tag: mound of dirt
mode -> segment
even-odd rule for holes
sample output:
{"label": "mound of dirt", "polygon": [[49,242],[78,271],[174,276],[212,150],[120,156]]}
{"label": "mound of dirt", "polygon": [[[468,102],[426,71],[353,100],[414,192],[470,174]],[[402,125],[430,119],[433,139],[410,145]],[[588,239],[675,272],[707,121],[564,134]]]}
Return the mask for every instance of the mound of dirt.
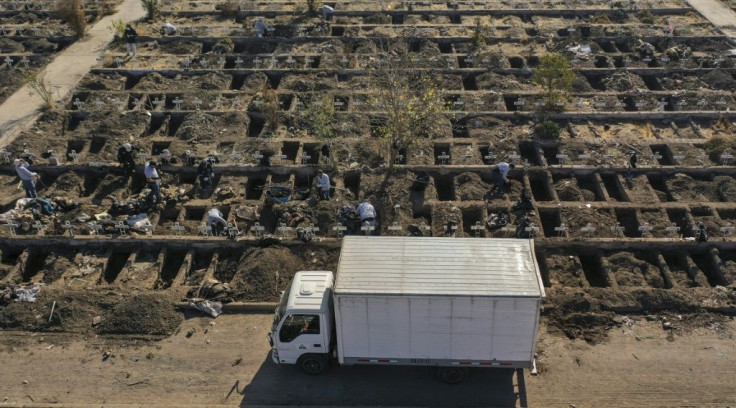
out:
{"label": "mound of dirt", "polygon": [[108,315],[104,317],[97,331],[102,334],[141,334],[168,335],[174,332],[184,318],[176,311],[173,300],[170,296],[159,292],[154,293],[145,293],[126,298],[116,304]]}
{"label": "mound of dirt", "polygon": [[70,171],[59,176],[51,187],[52,187],[50,191],[45,194],[50,195],[58,194],[65,196],[81,196],[84,192],[83,188],[84,186],[84,178],[78,174]]}
{"label": "mound of dirt", "polygon": [[333,77],[329,77],[325,74],[313,75],[305,75],[301,74],[299,75],[285,74],[280,83],[279,88],[301,92],[309,92],[329,90],[335,88],[335,82]]}
{"label": "mound of dirt", "polygon": [[736,90],[736,81],[733,76],[729,73],[720,69],[716,69],[701,76],[700,79],[705,83],[709,85],[712,89],[733,91]]}
{"label": "mound of dirt", "polygon": [[56,51],[58,46],[44,38],[38,38],[34,39],[28,39],[23,41],[26,52],[37,54],[43,54],[52,53]]}
{"label": "mound of dirt", "polygon": [[586,78],[580,74],[576,74],[572,84],[572,88],[573,92],[581,93],[588,92],[593,92],[594,90]]}
{"label": "mound of dirt", "polygon": [[52,252],[47,257],[44,265],[41,270],[43,274],[43,283],[48,284],[55,282],[65,273],[73,269],[77,269],[73,262],[73,254],[56,253]]}
{"label": "mound of dirt", "polygon": [[142,135],[148,127],[151,117],[142,112],[132,112],[121,114],[118,112],[106,111],[100,112],[93,112],[79,124],[75,131],[78,136],[101,137],[108,139],[108,145],[113,140],[119,141],[122,140],[128,141],[131,136],[136,137]]}
{"label": "mound of dirt", "polygon": [[607,271],[619,286],[642,287],[650,286],[656,288],[664,288],[664,280],[657,265],[646,259],[645,255],[639,254],[632,254],[628,252],[620,252],[606,258],[608,266]]}
{"label": "mound of dirt", "polygon": [[188,41],[173,41],[168,43],[159,45],[159,51],[165,54],[185,55],[192,54],[199,54],[202,49],[202,44],[198,42]]}
{"label": "mound of dirt", "polygon": [[601,209],[589,208],[585,206],[581,206],[577,208],[563,208],[561,211],[561,218],[569,227],[568,233],[570,237],[586,237],[587,233],[581,231],[581,228],[585,227],[590,224],[597,229],[593,234],[597,237],[612,237],[614,236],[609,227],[617,225],[618,221],[608,209]]}
{"label": "mound of dirt", "polygon": [[188,141],[206,142],[215,140],[221,132],[225,131],[238,134],[247,134],[247,128],[250,121],[248,115],[244,112],[231,112],[221,115],[214,115],[202,112],[196,112],[187,115],[175,134],[178,139]]}
{"label": "mound of dirt", "polygon": [[545,263],[548,271],[549,279],[551,286],[573,287],[584,287],[584,272],[578,257],[573,255],[560,254],[558,255],[547,255],[545,258]]}
{"label": "mound of dirt", "polygon": [[231,258],[229,263],[223,265],[223,270],[218,271],[218,279],[223,280],[229,271],[234,274],[229,281],[237,299],[245,301],[270,301],[277,300],[281,291],[297,271],[303,269],[304,263],[298,258],[286,247],[275,246],[264,248],[257,247],[248,249],[238,260],[236,264],[232,263],[235,258]]}
{"label": "mound of dirt", "polygon": [[0,49],[5,53],[11,54],[16,53],[22,53],[26,50],[22,43],[18,42],[6,37],[2,37],[0,40]]}
{"label": "mound of dirt", "polygon": [[192,77],[190,80],[193,85],[197,85],[200,89],[207,90],[224,90],[228,89],[231,81],[231,76],[216,72],[212,72],[207,74],[196,77]]}
{"label": "mound of dirt", "polygon": [[[675,201],[719,201],[718,192],[714,190],[712,183],[707,181],[697,180],[686,174],[678,173],[666,180],[667,187]],[[729,189],[730,185],[733,181],[729,176],[730,182],[721,179],[722,188],[726,193]]]}
{"label": "mound of dirt", "polygon": [[643,80],[640,76],[630,73],[622,71],[617,71],[611,75],[602,79],[606,90],[621,92],[633,91],[637,89],[647,89]]}
{"label": "mound of dirt", "polygon": [[262,72],[257,72],[246,77],[243,84],[241,88],[243,90],[260,90],[268,84],[268,77]]}
{"label": "mound of dirt", "polygon": [[80,83],[79,87],[83,89],[94,90],[119,90],[123,89],[125,78],[117,75],[105,74],[87,74]]}
{"label": "mound of dirt", "polygon": [[572,178],[570,179],[564,179],[557,182],[554,186],[560,200],[563,201],[585,201],[587,202],[595,200],[595,195],[592,191],[578,187],[577,179]]}
{"label": "mound of dirt", "polygon": [[[0,308],[0,329],[86,333],[93,329],[93,319],[99,316],[102,322],[97,328],[100,334],[170,334],[177,328],[183,318],[174,308],[174,299],[169,295],[158,292],[135,295],[121,295],[111,291],[99,292],[86,289],[80,290],[54,289],[49,287],[42,287],[35,303],[13,302]],[[59,257],[54,256],[52,263],[62,266]],[[51,316],[52,306],[55,312]]]}
{"label": "mound of dirt", "polygon": [[538,88],[528,79],[516,76],[511,74],[505,75],[490,72],[476,77],[476,82],[480,90],[511,91],[534,91]]}
{"label": "mound of dirt", "polygon": [[490,189],[490,185],[482,181],[480,176],[478,174],[470,172],[465,172],[457,176],[456,179],[457,184],[456,195],[463,201],[483,200],[485,195]]}

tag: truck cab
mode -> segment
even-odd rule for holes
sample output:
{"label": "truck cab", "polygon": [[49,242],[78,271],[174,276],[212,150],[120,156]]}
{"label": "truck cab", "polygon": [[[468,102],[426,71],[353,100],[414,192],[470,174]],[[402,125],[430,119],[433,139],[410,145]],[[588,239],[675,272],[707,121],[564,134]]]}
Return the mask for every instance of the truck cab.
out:
{"label": "truck cab", "polygon": [[334,278],[333,273],[328,271],[301,271],[296,273],[286,290],[282,293],[280,301],[275,311],[272,328],[268,336],[272,349],[271,358],[277,364],[296,364],[306,373],[315,375],[324,372],[328,367],[329,356],[334,347],[334,316],[331,296]]}

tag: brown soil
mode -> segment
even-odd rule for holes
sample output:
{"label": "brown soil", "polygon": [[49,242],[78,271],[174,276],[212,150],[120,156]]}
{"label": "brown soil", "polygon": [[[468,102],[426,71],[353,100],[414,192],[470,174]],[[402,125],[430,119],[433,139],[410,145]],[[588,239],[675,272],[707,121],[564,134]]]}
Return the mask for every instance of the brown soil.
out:
{"label": "brown soil", "polygon": [[485,195],[491,190],[491,185],[482,181],[480,176],[475,173],[466,172],[459,175],[455,178],[456,184],[457,182],[456,194],[459,199],[463,201],[472,201],[483,200]]}
{"label": "brown soil", "polygon": [[562,222],[566,223],[569,227],[568,234],[571,238],[583,238],[588,236],[588,233],[582,232],[581,228],[585,227],[590,224],[597,229],[593,232],[591,236],[600,237],[618,237],[617,233],[611,231],[610,227],[617,225],[616,217],[607,209],[588,207],[582,205],[577,208],[565,208],[561,209],[561,216]]}
{"label": "brown soil", "polygon": [[[181,314],[174,310],[174,300],[170,294],[160,293],[120,294],[112,291],[106,292],[98,291],[55,289],[43,287],[35,303],[25,303],[13,302],[0,309],[0,326],[4,329],[39,331],[57,331],[75,333],[97,332],[101,334],[171,334],[182,321]],[[98,316],[102,319],[99,326],[93,328],[93,319]],[[50,310],[56,300],[53,316]]]}
{"label": "brown soil", "polygon": [[572,288],[589,286],[586,283],[582,266],[577,256],[565,254],[549,254],[545,259],[546,264],[549,275],[549,280],[552,287],[567,287]]}
{"label": "brown soil", "polygon": [[554,186],[558,196],[561,201],[581,201],[590,202],[595,200],[595,195],[592,191],[578,187],[577,178],[569,178],[567,179],[563,179],[557,182]]}
{"label": "brown soil", "polygon": [[664,281],[659,268],[648,255],[641,253],[637,253],[619,252],[605,258],[607,265],[606,269],[619,286],[628,287],[646,287],[647,285],[656,288],[664,288]]}

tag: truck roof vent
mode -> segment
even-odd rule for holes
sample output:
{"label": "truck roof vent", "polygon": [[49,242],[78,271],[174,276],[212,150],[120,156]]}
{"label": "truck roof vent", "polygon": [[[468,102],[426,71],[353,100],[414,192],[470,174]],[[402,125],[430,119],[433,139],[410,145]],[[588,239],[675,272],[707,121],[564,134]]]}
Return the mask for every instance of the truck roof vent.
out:
{"label": "truck roof vent", "polygon": [[305,296],[312,295],[314,292],[315,287],[314,283],[308,282],[303,282],[300,288],[299,294]]}

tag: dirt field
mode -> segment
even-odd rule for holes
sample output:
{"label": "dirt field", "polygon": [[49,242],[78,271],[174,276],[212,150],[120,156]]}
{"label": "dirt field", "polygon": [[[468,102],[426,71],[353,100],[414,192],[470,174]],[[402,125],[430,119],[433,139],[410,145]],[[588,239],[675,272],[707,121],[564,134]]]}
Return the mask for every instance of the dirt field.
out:
{"label": "dirt field", "polygon": [[[736,170],[732,156],[736,149],[736,73],[728,24],[712,24],[683,0],[648,2],[537,2],[527,8],[525,2],[341,2],[329,23],[301,2],[181,2],[162,0],[159,19],[136,21],[138,53],[130,57],[122,40],[83,54],[94,66],[64,99],[27,128],[0,122],[0,133],[16,129],[19,136],[0,147],[0,407],[5,406],[545,406],[733,406],[736,297]],[[214,319],[178,307],[192,297],[204,297],[237,309],[253,308],[252,302],[275,302],[297,270],[337,270],[341,234],[364,234],[355,207],[366,200],[376,207],[377,235],[533,239],[545,292],[537,360],[539,375],[501,371],[475,372],[467,383],[453,387],[438,383],[431,370],[418,368],[336,367],[323,378],[305,377],[294,368],[273,365],[265,338],[272,316],[260,313],[226,314]],[[12,94],[26,72],[37,70],[75,40],[70,30],[38,2],[0,2],[0,101]],[[570,65],[571,86],[545,106],[549,91],[535,78],[545,55],[558,54]],[[437,120],[414,140],[396,141],[387,136],[391,125],[402,122],[389,114],[435,105],[440,111],[401,128],[403,134]],[[40,200],[29,201],[11,164],[14,157],[32,158]],[[142,170],[146,161],[164,159],[167,150],[172,156],[160,169],[161,204],[148,205],[149,184]],[[116,154],[126,141],[138,147],[133,174],[124,174]],[[214,236],[206,229],[209,209],[222,210],[230,236]],[[36,303],[13,301],[14,288],[41,285]],[[315,177],[320,168],[330,177],[331,200],[320,200]],[[196,170],[205,158],[214,163],[210,188]],[[514,163],[501,190],[493,165]],[[403,87],[426,82],[425,95],[407,95]],[[86,9],[90,22],[100,17],[96,1]],[[177,26],[177,34],[160,33],[164,20]],[[254,28],[260,17],[269,28],[260,38]],[[398,107],[383,92],[400,92]],[[398,82],[386,89],[384,79],[398,74]]]}
{"label": "dirt field", "polygon": [[[138,406],[268,406],[289,404],[331,406],[531,406],[590,407],[631,405],[636,406],[726,406],[736,404],[728,373],[732,372],[736,347],[732,334],[736,326],[733,321],[715,318],[712,322],[692,323],[673,321],[676,330],[664,331],[661,322],[648,322],[643,317],[627,316],[620,327],[612,326],[605,341],[593,346],[581,340],[571,341],[542,327],[540,334],[538,367],[540,372],[536,377],[525,371],[522,382],[513,371],[495,370],[472,372],[468,382],[457,386],[444,385],[435,379],[432,370],[419,368],[335,367],[323,377],[307,377],[292,367],[275,366],[270,360],[265,336],[272,316],[265,314],[220,315],[217,319],[188,316],[174,336],[154,342],[131,338],[120,339],[49,333],[1,332],[3,365],[0,372],[5,380],[0,387],[0,406]],[[611,372],[628,374],[612,378]]]}

